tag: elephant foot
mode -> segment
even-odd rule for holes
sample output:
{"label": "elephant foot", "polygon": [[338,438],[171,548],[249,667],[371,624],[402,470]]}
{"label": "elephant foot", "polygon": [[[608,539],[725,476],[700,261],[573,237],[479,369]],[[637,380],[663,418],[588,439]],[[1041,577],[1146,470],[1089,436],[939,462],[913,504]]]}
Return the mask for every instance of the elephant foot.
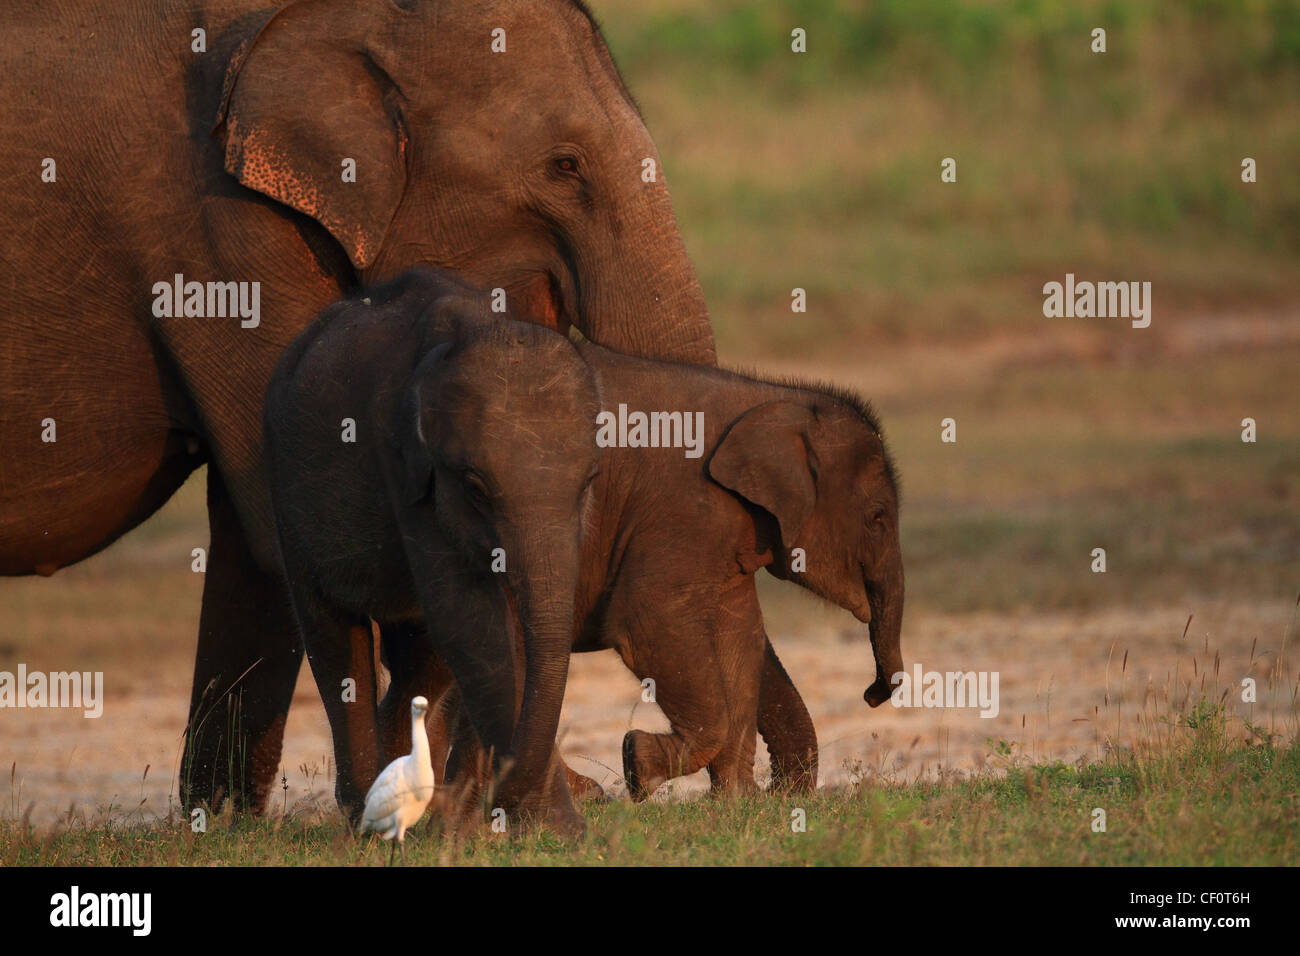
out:
{"label": "elephant foot", "polygon": [[[569,801],[552,801],[544,807],[520,807],[507,814],[510,829],[506,832],[526,833],[540,827],[545,828],[563,840],[579,840],[585,837],[587,828],[586,821]],[[494,824],[496,817],[490,818]]]}
{"label": "elephant foot", "polygon": [[345,802],[336,792],[336,800],[349,830],[354,835],[358,834],[361,822],[364,815],[364,803]]}
{"label": "elephant foot", "polygon": [[565,840],[579,840],[586,835],[586,821],[576,808],[568,784],[569,770],[560,760],[552,763],[547,782],[542,790],[535,790],[522,796],[510,791],[510,781],[506,782],[505,789],[494,794],[491,812],[495,821],[497,809],[504,809],[510,832],[527,832],[537,827],[543,827]]}
{"label": "elephant foot", "polygon": [[634,802],[643,802],[662,784],[668,779],[668,775],[661,770],[654,769],[656,764],[663,762],[651,759],[647,751],[652,749],[656,756],[662,757],[658,743],[658,735],[651,734],[638,730],[631,730],[626,733],[622,743],[623,772],[629,795]]}
{"label": "elephant foot", "polygon": [[566,764],[564,769],[569,789],[574,800],[579,803],[592,802],[603,800],[606,795],[603,787],[594,780],[571,769]]}
{"label": "elephant foot", "polygon": [[787,795],[812,793],[816,789],[817,773],[817,763],[815,755],[810,761],[791,761],[773,760],[771,781],[768,790],[773,793]]}
{"label": "elephant foot", "polygon": [[579,840],[585,837],[587,828],[586,821],[576,808],[569,784],[570,778],[575,777],[584,782],[589,779],[575,774],[559,759],[557,754],[556,762],[552,764],[547,805],[545,813],[544,822],[547,828],[565,840]]}
{"label": "elephant foot", "polygon": [[738,773],[736,768],[720,771],[710,766],[710,797],[719,800],[732,800],[745,796],[750,796],[758,792],[758,788],[753,779],[752,771],[745,773]]}
{"label": "elephant foot", "polygon": [[[199,806],[218,812],[229,798],[236,812],[263,815],[272,801],[273,787],[278,771],[285,718],[277,715],[261,735],[247,734],[237,742],[233,754],[229,741],[217,733],[188,735],[182,762],[180,789],[181,804],[187,811]],[[234,713],[239,701],[233,697],[229,704],[230,713]],[[240,716],[230,717],[231,724],[239,724]],[[247,755],[241,760],[237,757],[241,753]]]}
{"label": "elephant foot", "polygon": [[563,839],[573,841],[580,840],[585,837],[587,828],[586,821],[571,804],[566,806],[553,805],[549,809],[545,822],[547,827]]}

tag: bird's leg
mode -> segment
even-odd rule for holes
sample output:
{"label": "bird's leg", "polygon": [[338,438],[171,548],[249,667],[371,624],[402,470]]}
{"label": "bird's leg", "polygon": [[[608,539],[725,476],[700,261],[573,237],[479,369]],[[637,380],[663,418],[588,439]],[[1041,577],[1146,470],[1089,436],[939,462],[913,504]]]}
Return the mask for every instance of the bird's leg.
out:
{"label": "bird's leg", "polygon": [[398,845],[399,845],[401,861],[403,866],[405,865],[404,844],[404,833],[398,839]]}
{"label": "bird's leg", "polygon": [[396,847],[390,842],[390,856],[388,862],[388,866],[392,867],[393,862],[396,852]]}

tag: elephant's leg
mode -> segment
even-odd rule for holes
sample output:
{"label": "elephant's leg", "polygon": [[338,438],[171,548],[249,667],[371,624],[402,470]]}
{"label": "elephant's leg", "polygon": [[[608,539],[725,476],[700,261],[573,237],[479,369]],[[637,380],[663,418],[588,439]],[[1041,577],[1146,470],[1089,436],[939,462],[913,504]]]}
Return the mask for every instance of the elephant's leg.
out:
{"label": "elephant's leg", "polygon": [[[710,764],[726,743],[727,729],[725,709],[718,707],[714,713],[701,714],[705,723],[690,724],[673,722],[675,727],[691,728],[681,733],[658,734],[636,729],[626,732],[622,746],[624,776],[631,799],[635,802],[645,801],[661,785],[671,779],[692,774]],[[670,706],[660,697],[659,701],[666,714]]]}
{"label": "elephant's leg", "polygon": [[568,786],[574,800],[580,802],[589,802],[601,800],[605,795],[604,788],[595,780],[577,772],[561,760]]}
{"label": "elephant's leg", "polygon": [[376,680],[373,635],[369,619],[342,611],[323,601],[295,570],[293,561],[286,555],[286,564],[296,615],[312,672],[323,702],[333,738],[336,769],[335,796],[350,825],[358,824],[368,789],[379,773],[382,747],[378,732]]}
{"label": "elephant's leg", "polygon": [[[535,806],[521,796],[519,781],[511,781],[511,750],[522,688],[522,661],[516,648],[518,625],[514,615],[506,613],[506,604],[498,585],[467,581],[459,586],[447,582],[443,593],[425,595],[426,620],[438,622],[429,628],[431,651],[444,661],[453,675],[467,723],[471,726],[485,753],[491,756],[494,778],[504,781],[502,803],[511,814],[533,815]],[[567,792],[555,803],[544,787],[533,798],[558,829],[577,829],[583,824]],[[447,770],[448,775],[454,778],[456,750],[454,746]],[[417,580],[433,580],[431,575],[417,574]]]}
{"label": "elephant's leg", "polygon": [[[664,638],[675,630],[669,622],[642,617],[629,628],[629,642],[623,654],[625,662],[641,680],[653,679],[655,699],[672,726],[672,732],[664,734],[631,729],[624,737],[622,748],[624,776],[632,800],[639,802],[648,798],[661,784],[675,777],[689,775],[709,765],[729,742],[730,717],[723,689],[723,674],[710,639],[689,646]],[[689,661],[683,659],[686,653],[693,655]]]}
{"label": "elephant's leg", "polygon": [[441,785],[451,740],[450,720],[455,716],[447,711],[454,703],[448,699],[455,682],[450,669],[430,648],[428,633],[421,622],[380,623],[384,660],[391,676],[389,688],[379,705],[379,725],[386,758],[390,761],[410,752],[410,703],[415,696],[424,695],[430,704],[426,721],[432,763],[437,783]]}
{"label": "elephant's leg", "polygon": [[754,780],[753,770],[756,747],[756,733],[753,721],[732,724],[731,733],[726,744],[708,766],[711,794],[718,796],[732,796],[757,792],[758,788]]}
{"label": "elephant's leg", "polygon": [[[494,822],[500,817],[495,812],[500,806],[489,788],[492,778],[491,763],[469,721],[457,688],[453,686],[442,698],[448,710],[452,744],[447,763],[445,786],[441,790],[440,810],[448,819],[453,830],[458,832],[473,827],[487,813],[490,821]],[[575,776],[581,781],[589,779],[570,771],[560,758],[557,750],[553,752],[549,768],[548,798],[552,801],[568,801],[572,792],[569,782]],[[604,790],[593,782],[602,795]]]}
{"label": "elephant's leg", "polygon": [[[453,744],[447,761],[446,782],[440,793],[440,808],[455,833],[474,827],[486,812],[494,828],[501,818],[497,811],[503,809],[492,790],[492,762],[484,751],[481,742],[473,731],[458,690],[454,685],[444,696],[443,701],[448,710]],[[561,760],[557,751],[553,752],[548,771],[547,798],[554,803],[571,801],[571,792],[568,781],[571,775],[583,780],[588,779],[571,773]]]}
{"label": "elephant's leg", "polygon": [[[443,772],[451,747],[453,726],[461,706],[461,699],[450,670],[433,651],[421,627],[418,640],[408,638],[407,629],[416,625],[381,625],[386,658],[392,679],[388,693],[380,704],[381,736],[390,759],[410,750],[408,706],[412,697],[422,693],[430,702],[428,729],[431,752],[439,786],[444,783]],[[573,799],[580,802],[604,798],[604,790],[596,781],[573,770],[565,764],[564,771]],[[395,640],[388,639],[391,631]]]}
{"label": "elephant's leg", "polygon": [[262,571],[250,552],[233,505],[215,468],[210,467],[208,476],[209,552],[205,579],[193,687],[180,780],[180,800],[187,809],[201,803],[215,808],[229,795],[240,809],[263,810],[279,766],[284,728],[301,662],[302,648],[285,585],[279,576]]}
{"label": "elephant's leg", "polygon": [[441,656],[434,651],[429,634],[422,622],[380,623],[383,659],[390,672],[389,688],[379,707],[380,735],[389,760],[411,751],[409,704],[414,696],[423,695],[431,702],[426,725],[435,777],[435,810],[451,820],[454,829],[467,824],[466,815],[479,803],[488,774],[482,750],[451,670]]}
{"label": "elephant's leg", "polygon": [[754,770],[760,685],[766,640],[756,593],[752,585],[752,578],[744,577],[722,595],[714,644],[723,681],[722,696],[726,702],[728,717],[728,733],[724,745],[708,766],[712,791],[716,796],[755,792]]}
{"label": "elephant's leg", "polygon": [[[585,822],[575,807],[551,732],[544,761],[530,753],[534,765],[524,774],[514,749],[517,723],[524,723],[529,701],[524,700],[526,668],[534,666],[525,653],[524,631],[511,591],[500,584],[469,580],[458,586],[447,580],[441,595],[425,595],[426,620],[437,624],[429,626],[433,651],[444,658],[453,673],[466,718],[473,727],[485,753],[491,757],[494,798],[511,817],[510,822],[544,822],[563,835],[577,835],[585,832]],[[454,747],[447,773],[454,777]],[[567,672],[569,650],[566,644],[562,663]],[[431,576],[417,572],[416,580],[434,580]],[[438,597],[453,599],[439,606]]]}
{"label": "elephant's leg", "polygon": [[[442,762],[443,772],[436,778],[435,799],[435,810],[453,825],[453,830],[470,822],[466,815],[468,808],[478,805],[481,788],[488,778],[488,766],[477,736],[465,711],[461,694],[453,678],[437,700],[430,696],[431,710],[436,710],[444,735]],[[465,771],[465,754],[472,753],[471,767]]]}
{"label": "elephant's leg", "polygon": [[456,804],[479,803],[490,779],[490,759],[473,727],[458,688],[454,684],[444,695],[443,700],[449,710],[450,746],[446,764],[445,783],[451,802]]}
{"label": "elephant's leg", "polygon": [[778,792],[805,793],[815,790],[818,774],[818,745],[814,725],[803,700],[778,658],[765,634],[764,663],[760,689],[757,725],[771,756],[772,778],[771,789]]}
{"label": "elephant's leg", "polygon": [[[572,799],[577,802],[597,801],[604,798],[605,792],[602,786],[594,780],[573,770],[559,757],[557,748],[557,755]],[[444,739],[450,741],[451,737],[450,729],[457,719],[462,702],[459,691],[448,673],[449,687],[444,690],[435,689],[434,693],[441,693],[443,697],[431,706],[431,714],[435,711],[444,731]],[[435,697],[426,694],[431,702],[435,702]],[[433,745],[433,732],[430,731],[431,748]],[[443,760],[447,760],[447,753],[444,749]],[[468,718],[459,718],[467,722]],[[522,686],[522,680],[518,686]]]}

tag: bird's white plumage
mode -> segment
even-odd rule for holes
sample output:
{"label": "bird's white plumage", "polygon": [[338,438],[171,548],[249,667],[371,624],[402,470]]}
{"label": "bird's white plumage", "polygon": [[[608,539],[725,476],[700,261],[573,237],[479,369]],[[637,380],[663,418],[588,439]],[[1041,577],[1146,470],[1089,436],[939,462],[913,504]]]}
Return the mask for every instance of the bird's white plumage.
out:
{"label": "bird's white plumage", "polygon": [[360,829],[362,833],[372,831],[386,840],[397,839],[399,844],[403,843],[406,830],[420,819],[432,798],[435,782],[424,719],[428,704],[424,697],[414,697],[411,706],[412,732],[412,753],[390,762],[368,790]]}

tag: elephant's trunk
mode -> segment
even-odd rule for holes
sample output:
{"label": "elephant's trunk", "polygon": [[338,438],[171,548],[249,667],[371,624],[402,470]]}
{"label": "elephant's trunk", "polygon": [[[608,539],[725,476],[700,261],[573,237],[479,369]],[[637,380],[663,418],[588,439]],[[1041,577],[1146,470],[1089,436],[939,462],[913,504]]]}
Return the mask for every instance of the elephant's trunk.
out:
{"label": "elephant's trunk", "polygon": [[890,698],[894,675],[903,672],[903,661],[901,653],[901,627],[904,604],[904,580],[900,558],[882,579],[866,583],[871,613],[870,632],[876,666],[876,679],[865,691],[864,698],[871,707],[877,707]]}
{"label": "elephant's trunk", "polygon": [[635,191],[607,212],[617,220],[610,230],[626,239],[618,246],[575,254],[582,316],[579,322],[586,337],[613,350],[641,356],[691,364],[716,365],[715,342],[702,289],[677,227],[666,183],[660,171],[657,182],[646,184],[637,180]]}
{"label": "elephant's trunk", "polygon": [[545,804],[557,729],[566,684],[573,632],[573,607],[578,561],[578,544],[553,546],[554,538],[543,542],[539,537],[531,543],[506,552],[516,557],[508,576],[514,596],[514,605],[521,630],[524,656],[522,698],[511,746],[511,763],[501,790],[512,804],[533,807]]}

